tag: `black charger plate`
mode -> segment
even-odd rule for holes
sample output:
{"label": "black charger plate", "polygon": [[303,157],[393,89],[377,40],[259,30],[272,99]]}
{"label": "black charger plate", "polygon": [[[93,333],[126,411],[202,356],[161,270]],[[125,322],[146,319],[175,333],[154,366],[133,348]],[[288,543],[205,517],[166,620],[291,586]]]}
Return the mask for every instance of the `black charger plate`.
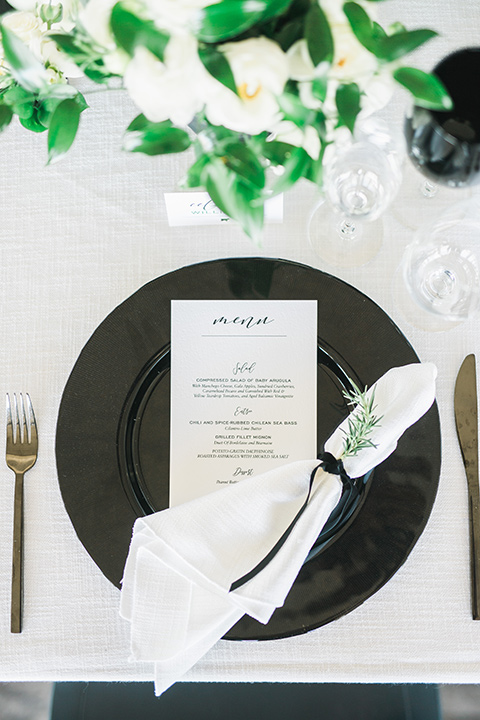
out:
{"label": "black charger plate", "polygon": [[[342,393],[351,377],[359,386],[369,386],[390,368],[419,361],[410,344],[387,315],[365,295],[335,277],[294,262],[264,258],[220,259],[186,267],[149,282],[113,311],[96,330],[80,354],[67,383],[61,402],[57,426],[56,453],[59,482],[65,506],[81,542],[108,579],[119,587],[135,520],[140,516],[168,507],[170,384],[170,301],[174,299],[313,299],[318,301],[318,419],[317,440],[319,449],[348,412]],[[372,472],[362,502],[348,523],[303,566],[284,604],[265,626],[246,616],[227,633],[226,639],[274,639],[306,632],[350,612],[384,585],[405,561],[427,523],[436,495],[440,470],[441,443],[437,405],[403,435],[394,454]]]}

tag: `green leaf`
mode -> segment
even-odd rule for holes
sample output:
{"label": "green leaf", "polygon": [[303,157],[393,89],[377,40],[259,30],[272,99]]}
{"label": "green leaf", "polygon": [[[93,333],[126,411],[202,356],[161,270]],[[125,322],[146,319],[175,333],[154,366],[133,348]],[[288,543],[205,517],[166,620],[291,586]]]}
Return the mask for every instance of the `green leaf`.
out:
{"label": "green leaf", "polygon": [[236,37],[253,27],[257,23],[275,18],[287,11],[294,0],[221,0],[223,1],[208,6],[199,11],[195,19],[195,33],[198,39],[207,43],[215,43]]}
{"label": "green leaf", "polygon": [[75,60],[85,58],[85,51],[78,46],[73,35],[62,33],[53,33],[48,36],[59,46],[63,52],[71,57]]}
{"label": "green leaf", "polygon": [[207,43],[213,43],[223,41],[239,35],[250,28],[261,19],[263,14],[266,10],[266,0],[224,0],[218,3],[208,6],[199,11],[197,18],[198,26],[195,33],[198,39]]}
{"label": "green leaf", "polygon": [[314,97],[318,100],[323,103],[326,98],[328,86],[328,73],[329,67],[328,63],[324,63],[324,72],[319,73],[317,67],[316,75],[312,82],[311,90]]}
{"label": "green leaf", "polygon": [[324,61],[331,63],[333,58],[334,50],[334,43],[330,27],[327,19],[319,4],[312,4],[305,20],[305,36],[310,56],[315,67]]}
{"label": "green leaf", "polygon": [[186,175],[180,183],[180,187],[189,188],[198,188],[204,186],[203,175],[204,168],[211,160],[212,154],[202,153],[188,170]]}
{"label": "green leaf", "polygon": [[311,124],[315,116],[315,111],[306,107],[301,101],[297,94],[289,92],[283,92],[282,95],[277,98],[278,104],[286,120],[289,120],[302,129],[307,125]]}
{"label": "green leaf", "polygon": [[413,96],[417,105],[427,108],[437,110],[450,110],[453,106],[452,100],[447,90],[439,78],[432,74],[426,73],[418,69],[410,67],[402,67],[393,72],[394,79],[409,91]]}
{"label": "green leaf", "polygon": [[428,29],[418,29],[411,31],[402,31],[395,34],[377,38],[375,49],[375,54],[378,58],[388,62],[391,62],[411,52],[419,47],[429,40],[438,35],[435,31]]}
{"label": "green leaf", "polygon": [[223,212],[233,219],[238,221],[247,235],[256,242],[260,242],[264,216],[263,203],[258,206],[254,204],[254,200],[258,199],[259,195],[252,191],[251,187],[244,183],[233,170],[226,166],[222,159],[214,157],[205,167],[204,173],[205,177],[205,188],[213,201]]}
{"label": "green leaf", "polygon": [[370,17],[363,7],[355,2],[348,2],[343,5],[343,10],[348,20],[354,34],[358,40],[365,48],[371,52],[375,52],[377,32]]}
{"label": "green leaf", "polygon": [[214,46],[206,45],[200,45],[198,52],[200,59],[207,70],[213,77],[237,95],[237,90],[234,77],[226,56]]}
{"label": "green leaf", "polygon": [[223,1],[208,6],[200,10],[195,18],[194,32],[199,40],[208,43],[215,43],[237,37],[257,24],[273,19],[287,12],[288,8],[293,4],[295,0],[221,0]]}
{"label": "green leaf", "polygon": [[336,93],[336,104],[340,119],[353,134],[356,118],[360,110],[360,90],[356,82],[339,86]]}
{"label": "green leaf", "polygon": [[275,40],[280,46],[285,53],[297,40],[304,38],[304,31],[305,17],[303,16],[293,18],[290,22],[284,24],[275,34]]}
{"label": "green leaf", "polygon": [[283,166],[291,155],[293,147],[291,144],[281,141],[275,140],[268,141],[264,140],[259,149],[263,156],[271,162],[275,166]]}
{"label": "green leaf", "polygon": [[258,190],[262,190],[265,185],[265,176],[264,169],[257,156],[244,142],[230,140],[220,146],[216,152],[217,156],[221,154],[222,161],[238,175],[241,176],[246,183],[252,185]]}
{"label": "green leaf", "polygon": [[30,118],[34,112],[34,107],[36,96],[19,85],[13,85],[2,94],[2,99],[12,107],[14,113],[17,114],[20,120]]}
{"label": "green leaf", "polygon": [[82,110],[80,105],[75,99],[67,98],[59,103],[54,111],[50,121],[48,136],[48,157],[47,164],[51,164],[59,160],[70,148],[75,138],[79,123],[80,114]]}
{"label": "green leaf", "polygon": [[[383,27],[378,24],[377,22],[373,21],[372,24],[373,37],[377,40],[380,38],[383,38],[387,36],[387,34]],[[402,32],[405,28],[402,27]]]}
{"label": "green leaf", "polygon": [[120,2],[113,6],[110,20],[111,28],[118,45],[126,51],[132,57],[136,47],[141,46],[146,48],[160,60],[163,61],[165,49],[170,38],[168,34],[159,30],[151,20],[145,20],[140,18],[125,8],[123,4]]}
{"label": "green leaf", "polygon": [[[44,92],[39,95],[35,105],[38,120],[43,125],[49,129],[51,121],[54,114],[59,105],[67,98],[72,99],[76,102],[79,107],[81,112],[87,108],[88,106],[83,95],[70,86],[67,86],[73,91],[73,95],[71,94],[66,95],[54,92]],[[51,85],[48,89],[53,89],[59,86]]]}
{"label": "green leaf", "polygon": [[39,121],[44,127],[48,128],[53,114],[58,106],[63,100],[56,98],[46,98],[46,99],[38,103],[38,107],[36,109],[37,117]]}
{"label": "green leaf", "polygon": [[150,126],[155,124],[146,118],[144,114],[140,114],[134,118],[127,128],[127,132],[132,131],[146,131]]}
{"label": "green leaf", "polygon": [[191,142],[189,135],[185,130],[176,127],[168,120],[158,123],[154,123],[146,119],[144,115],[139,115],[132,122],[127,129],[124,138],[123,149],[132,152],[140,152],[149,155],[155,155],[182,152],[190,146]]}
{"label": "green leaf", "polygon": [[311,163],[311,158],[304,148],[291,145],[289,157],[283,165],[284,169],[283,173],[273,184],[271,189],[273,196],[289,190],[301,177],[304,177]]}
{"label": "green leaf", "polygon": [[[214,43],[223,41],[236,36],[247,30],[261,18],[262,14],[262,10],[244,10],[244,2],[229,3],[225,1],[205,7],[199,14],[199,26],[196,32],[197,38],[201,41],[208,43]],[[254,7],[258,5],[255,1]]]}
{"label": "green leaf", "polygon": [[47,128],[41,123],[38,117],[36,110],[35,109],[31,116],[27,118],[20,118],[20,122],[22,126],[31,131],[38,133],[45,132]]}
{"label": "green leaf", "polygon": [[293,0],[264,0],[265,9],[262,15],[262,21],[269,20],[273,18],[281,15],[287,11],[289,7],[293,4]]}
{"label": "green leaf", "polygon": [[42,64],[32,53],[29,49],[15,34],[2,24],[1,28],[2,42],[5,58],[10,66],[11,74],[20,85],[27,90],[35,92],[41,89],[47,84],[45,67]]}
{"label": "green leaf", "polygon": [[310,163],[307,167],[304,173],[304,177],[311,182],[322,188],[323,182],[323,157],[326,146],[322,146],[319,156],[316,161],[312,158]]}
{"label": "green leaf", "polygon": [[1,103],[0,106],[0,132],[4,130],[8,126],[11,121],[13,116],[13,112],[11,107],[5,104]]}
{"label": "green leaf", "polygon": [[66,54],[82,69],[86,76],[95,82],[102,83],[108,78],[114,75],[104,67],[103,60],[92,48],[86,45],[72,35],[60,33],[54,33],[48,36],[59,46],[59,48]]}
{"label": "green leaf", "polygon": [[57,83],[48,85],[39,93],[41,97],[46,98],[54,98],[61,99],[72,98],[77,95],[77,90],[71,85],[64,83]]}

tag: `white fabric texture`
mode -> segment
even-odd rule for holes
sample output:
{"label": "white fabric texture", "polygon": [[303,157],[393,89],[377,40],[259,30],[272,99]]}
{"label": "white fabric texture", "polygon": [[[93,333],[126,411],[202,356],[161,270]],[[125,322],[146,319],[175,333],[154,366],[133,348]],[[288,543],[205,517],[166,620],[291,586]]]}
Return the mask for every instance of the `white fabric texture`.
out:
{"label": "white fabric texture", "polygon": [[[192,501],[136,521],[131,546],[124,573],[120,612],[131,624],[132,659],[155,662],[155,687],[158,695],[187,672],[245,613],[266,624],[276,608],[282,605],[309,551],[341,496],[342,484],[340,478],[319,468],[317,459],[285,465]],[[436,367],[431,363],[410,365],[391,369],[368,390],[367,398],[372,398],[379,421],[369,436],[370,444],[345,459],[344,467],[352,478],[365,474],[392,454],[402,433],[429,409],[435,398]],[[259,564],[287,529],[306,499],[311,475],[315,470],[312,491],[307,505],[284,544],[266,566],[244,584],[232,591],[231,585]],[[360,411],[357,406],[327,441],[325,449],[340,459],[350,419]]]}
{"label": "white fabric texture", "polygon": [[[480,354],[480,321],[478,317],[446,333],[422,331],[405,322],[398,305],[393,275],[406,245],[412,238],[412,226],[425,216],[426,200],[418,190],[421,178],[405,165],[403,186],[397,203],[382,217],[384,229],[382,250],[368,265],[344,270],[324,265],[313,252],[306,238],[306,219],[318,196],[309,184],[300,184],[286,194],[284,224],[267,226],[261,248],[254,245],[232,223],[196,228],[168,227],[162,193],[174,191],[188,164],[183,156],[152,158],[121,152],[122,132],[138,112],[119,92],[100,93],[94,84],[82,83],[90,109],[82,114],[78,137],[66,158],[46,169],[46,136],[27,132],[15,122],[1,133],[0,309],[0,399],[6,392],[29,391],[40,428],[39,460],[25,478],[25,556],[24,631],[18,636],[9,631],[13,490],[13,476],[4,463],[0,483],[0,681],[119,681],[154,680],[152,663],[130,663],[130,625],[118,616],[120,592],[102,574],[78,539],[62,501],[55,463],[55,431],[60,400],[68,375],[87,340],[110,311],[148,281],[187,264],[224,257],[259,256],[282,258],[307,264],[340,277],[379,304],[403,332],[422,361],[432,361],[438,366],[437,397],[442,433],[442,468],[436,501],[426,527],[403,567],[377,592],[350,614],[311,632],[291,638],[258,643],[218,641],[184,677],[188,681],[287,682],[407,682],[480,683],[480,622],[471,620],[468,503],[465,475],[454,424],[453,391],[456,373],[467,353]],[[407,63],[429,71],[450,50],[479,43],[480,7],[478,0],[423,0],[390,0],[375,5],[382,19],[403,21],[408,28],[433,27],[441,34],[407,59]],[[406,92],[398,88],[386,115],[392,129],[402,132],[404,114],[410,102]],[[436,210],[458,200],[468,191],[440,188],[433,201]],[[480,203],[480,185],[469,191]],[[403,189],[410,192],[408,203],[403,200]]]}

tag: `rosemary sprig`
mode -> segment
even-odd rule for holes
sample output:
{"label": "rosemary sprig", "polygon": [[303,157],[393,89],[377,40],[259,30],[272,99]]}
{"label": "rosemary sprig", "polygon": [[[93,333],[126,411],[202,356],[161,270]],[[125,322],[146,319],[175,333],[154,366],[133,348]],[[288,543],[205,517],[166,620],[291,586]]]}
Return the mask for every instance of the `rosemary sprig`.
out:
{"label": "rosemary sprig", "polygon": [[373,428],[379,425],[383,416],[377,416],[375,413],[376,408],[375,401],[375,391],[372,392],[370,398],[367,397],[367,388],[363,393],[351,379],[350,381],[354,390],[350,391],[344,391],[343,394],[349,405],[355,407],[355,413],[352,413],[348,419],[348,430],[343,431],[345,436],[343,449],[341,459],[351,456],[355,456],[359,451],[368,447],[376,447],[369,437],[371,435]]}

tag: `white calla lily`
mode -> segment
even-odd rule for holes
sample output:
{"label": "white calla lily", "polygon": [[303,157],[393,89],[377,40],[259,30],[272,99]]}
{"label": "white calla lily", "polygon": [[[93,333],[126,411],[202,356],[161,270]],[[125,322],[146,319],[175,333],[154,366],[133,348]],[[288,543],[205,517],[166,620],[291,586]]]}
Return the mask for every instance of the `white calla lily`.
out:
{"label": "white calla lily", "polygon": [[288,79],[288,62],[287,57],[278,44],[264,37],[223,44],[222,49],[230,65],[234,78],[238,95],[232,92],[219,83],[212,87],[206,103],[206,116],[213,125],[222,125],[238,132],[256,134],[269,129],[279,120],[279,109],[277,98],[282,92]]}

